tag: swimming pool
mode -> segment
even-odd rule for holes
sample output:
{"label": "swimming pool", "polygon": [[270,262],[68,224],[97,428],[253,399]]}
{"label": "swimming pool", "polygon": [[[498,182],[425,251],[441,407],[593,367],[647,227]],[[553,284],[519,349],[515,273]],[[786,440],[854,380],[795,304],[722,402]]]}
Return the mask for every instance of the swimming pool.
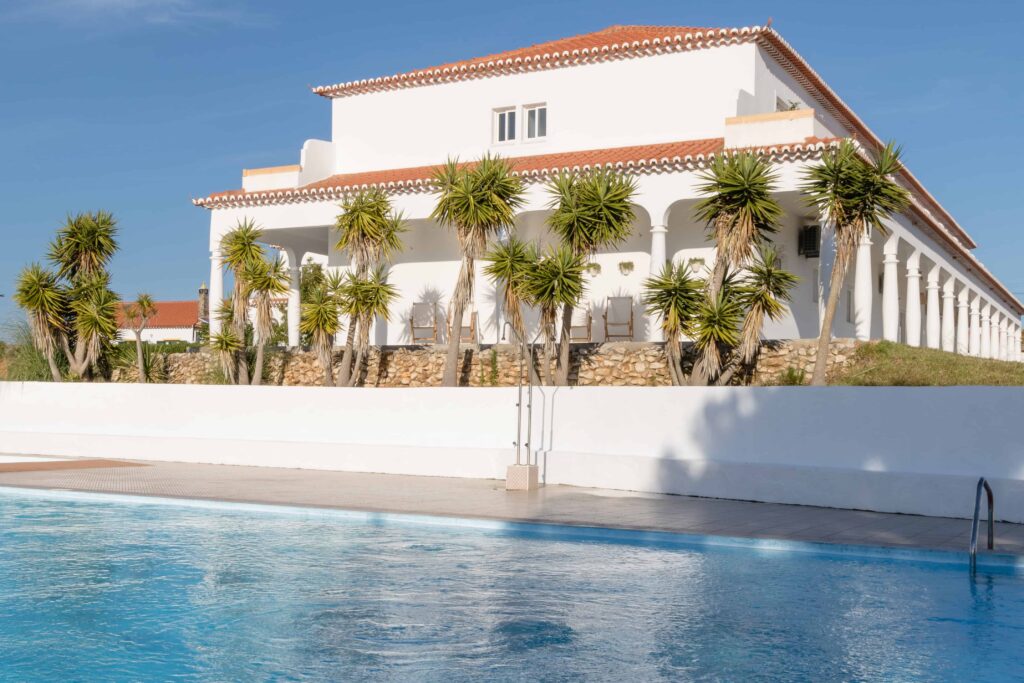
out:
{"label": "swimming pool", "polygon": [[0,678],[7,680],[351,680],[355,679],[448,680],[956,680],[999,681],[1024,678],[1024,578],[1008,573],[982,574],[970,581],[964,564],[718,546],[690,547],[671,542],[630,543],[630,534],[605,535],[609,542],[549,528],[339,512],[154,500],[142,502],[108,497],[0,489]]}

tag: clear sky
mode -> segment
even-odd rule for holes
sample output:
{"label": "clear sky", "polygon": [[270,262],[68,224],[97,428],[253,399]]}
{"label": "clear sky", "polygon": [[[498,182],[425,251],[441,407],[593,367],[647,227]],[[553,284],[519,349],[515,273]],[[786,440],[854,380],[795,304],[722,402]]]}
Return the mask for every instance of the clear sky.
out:
{"label": "clear sky", "polygon": [[[975,252],[1011,290],[1024,298],[1024,232],[1019,203],[1024,190],[1024,40],[1024,4],[1018,0],[957,1],[689,0],[460,2],[295,0],[0,0],[0,238],[0,323],[16,313],[11,298],[14,278],[25,263],[41,258],[54,231],[68,212],[107,208],[119,218],[122,250],[113,262],[114,288],[127,298],[145,290],[160,298],[191,298],[208,273],[208,213],[191,205],[190,198],[240,186],[240,168],[297,163],[299,149],[306,138],[329,138],[329,102],[310,93],[308,86],[382,75],[490,53],[621,24],[746,26],[764,23],[767,18],[879,135],[903,143],[907,164],[981,245]],[[671,84],[652,84],[650,106],[657,106],[658,89]]]}

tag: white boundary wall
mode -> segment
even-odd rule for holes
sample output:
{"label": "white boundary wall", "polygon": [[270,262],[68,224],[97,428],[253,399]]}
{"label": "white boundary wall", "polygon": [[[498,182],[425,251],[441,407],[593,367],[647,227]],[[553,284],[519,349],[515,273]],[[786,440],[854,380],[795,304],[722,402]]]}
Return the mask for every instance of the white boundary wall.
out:
{"label": "white boundary wall", "polygon": [[[1024,409],[1024,391],[1016,388],[966,387],[942,388],[700,388],[590,387],[537,389],[534,438],[546,483],[960,517],[970,517],[977,476],[988,476],[995,490],[997,518],[1024,523],[1024,449],[1017,431]],[[459,477],[501,478],[513,457],[516,389],[344,389],[175,385],[0,383],[0,452],[234,464]]]}

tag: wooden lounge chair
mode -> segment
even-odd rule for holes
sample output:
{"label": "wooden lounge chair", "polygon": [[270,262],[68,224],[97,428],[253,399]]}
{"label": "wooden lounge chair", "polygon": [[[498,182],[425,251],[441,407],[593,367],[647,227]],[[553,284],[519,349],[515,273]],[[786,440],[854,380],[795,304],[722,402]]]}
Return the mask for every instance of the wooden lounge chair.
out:
{"label": "wooden lounge chair", "polygon": [[607,341],[619,340],[632,341],[634,333],[633,296],[612,296],[607,298],[604,315],[605,337]]}
{"label": "wooden lounge chair", "polygon": [[476,324],[477,318],[477,312],[468,309],[463,311],[463,317],[460,329],[460,342],[465,343],[477,343],[477,328]]}
{"label": "wooden lounge chair", "polygon": [[570,327],[570,342],[592,342],[592,317],[589,306],[586,307],[577,307],[573,309]]}
{"label": "wooden lounge chair", "polygon": [[410,318],[410,335],[412,344],[425,343],[438,343],[437,308],[436,303],[430,302],[413,303]]}

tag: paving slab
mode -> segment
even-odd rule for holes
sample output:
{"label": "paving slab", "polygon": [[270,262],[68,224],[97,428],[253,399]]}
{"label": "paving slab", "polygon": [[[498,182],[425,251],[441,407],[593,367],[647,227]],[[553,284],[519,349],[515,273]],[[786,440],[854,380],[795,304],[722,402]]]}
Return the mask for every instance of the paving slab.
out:
{"label": "paving slab", "polygon": [[[552,486],[532,492],[505,492],[504,481],[149,461],[119,461],[107,468],[92,460],[87,467],[0,472],[0,486],[5,486],[345,509],[646,530],[848,544],[964,551],[969,546],[970,520],[802,506]],[[996,524],[996,552],[1024,556],[1024,525],[1000,523]],[[973,500],[967,494],[964,506],[973,509]]]}

